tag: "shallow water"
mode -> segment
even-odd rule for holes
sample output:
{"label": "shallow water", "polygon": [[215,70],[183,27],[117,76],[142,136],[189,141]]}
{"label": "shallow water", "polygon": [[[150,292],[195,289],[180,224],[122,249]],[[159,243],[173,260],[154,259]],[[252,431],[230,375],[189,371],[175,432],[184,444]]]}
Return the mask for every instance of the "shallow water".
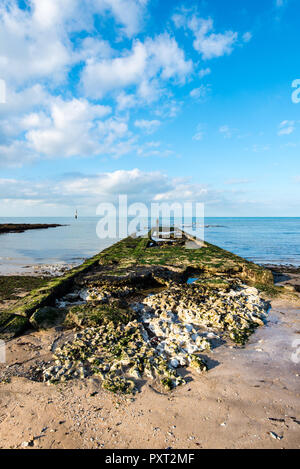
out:
{"label": "shallow water", "polygon": [[223,225],[218,227],[205,228],[205,239],[210,242],[252,261],[258,263],[291,264],[300,266],[300,218],[262,218],[212,218],[206,219],[209,223]]}
{"label": "shallow water", "polygon": [[186,283],[188,284],[192,284],[196,282],[198,280],[198,276],[197,278],[193,278],[192,277],[188,278]]}
{"label": "shallow water", "polygon": [[[33,218],[0,218],[0,223],[57,223],[69,225],[62,227],[28,231],[21,233],[12,233],[0,235],[0,272],[5,273],[17,271],[26,271],[25,266],[40,264],[78,263],[84,259],[93,255],[114,243],[117,239],[98,239],[96,232],[96,227],[99,219],[95,217],[79,217],[78,219],[61,217],[35,217]],[[288,263],[300,266],[300,218],[205,218],[205,240],[241,256],[258,263]],[[196,221],[199,229],[200,221]],[[180,225],[175,219],[174,224]],[[188,232],[191,226],[185,228]]]}

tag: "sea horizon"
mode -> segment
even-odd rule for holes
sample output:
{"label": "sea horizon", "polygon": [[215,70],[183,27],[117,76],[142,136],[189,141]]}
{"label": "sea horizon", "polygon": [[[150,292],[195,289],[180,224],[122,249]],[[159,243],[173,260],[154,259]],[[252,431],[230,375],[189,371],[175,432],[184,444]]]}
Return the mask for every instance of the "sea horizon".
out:
{"label": "sea horizon", "polygon": [[[0,235],[0,273],[22,273],[25,267],[34,265],[77,264],[110,246],[119,239],[98,239],[96,232],[97,220],[101,220],[99,216],[81,216],[76,220],[72,217],[59,217],[0,217],[0,223],[43,223],[56,222],[65,226],[54,228],[6,234]],[[204,239],[209,242],[259,264],[289,264],[300,267],[300,217],[205,217],[204,220],[191,219],[190,224],[204,224]],[[179,226],[178,220],[174,219],[174,224]]]}

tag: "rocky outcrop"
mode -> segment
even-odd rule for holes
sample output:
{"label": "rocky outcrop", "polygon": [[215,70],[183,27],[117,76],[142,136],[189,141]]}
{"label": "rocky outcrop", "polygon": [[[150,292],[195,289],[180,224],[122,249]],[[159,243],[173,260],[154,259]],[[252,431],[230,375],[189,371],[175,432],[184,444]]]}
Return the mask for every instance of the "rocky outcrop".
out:
{"label": "rocky outcrop", "polygon": [[[189,367],[201,373],[208,368],[205,357],[215,347],[226,341],[243,345],[258,326],[263,325],[268,305],[260,297],[258,290],[248,286],[257,283],[264,285],[273,285],[272,274],[265,269],[212,245],[195,244],[196,249],[185,248],[185,238],[179,243],[152,242],[149,237],[124,239],[59,278],[52,279],[44,286],[32,292],[0,316],[0,338],[9,339],[21,333],[27,328],[44,329],[58,324],[62,327],[79,331],[73,340],[55,352],[54,363],[41,371],[44,380],[51,383],[64,381],[76,377],[81,378],[95,374],[101,377],[105,388],[117,392],[132,392],[143,378],[152,379],[167,389],[171,389],[185,382],[178,371],[182,367]],[[187,285],[191,275],[193,284]]]}
{"label": "rocky outcrop", "polygon": [[21,233],[27,230],[44,229],[59,227],[64,226],[66,225],[54,224],[0,224],[0,234],[11,233]]}

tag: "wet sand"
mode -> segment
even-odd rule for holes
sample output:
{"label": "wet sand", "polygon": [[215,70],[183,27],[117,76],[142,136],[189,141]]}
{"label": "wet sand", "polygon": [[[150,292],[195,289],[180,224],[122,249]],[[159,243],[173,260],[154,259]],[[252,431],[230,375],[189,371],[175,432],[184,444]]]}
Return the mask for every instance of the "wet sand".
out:
{"label": "wet sand", "polygon": [[63,275],[67,271],[79,265],[85,260],[81,258],[80,262],[66,263],[63,262],[54,264],[30,264],[24,265],[23,263],[17,264],[16,263],[10,264],[0,264],[0,276],[13,276],[17,275],[19,276],[54,277]]}
{"label": "wet sand", "polygon": [[51,360],[51,348],[56,341],[64,340],[67,333],[56,330],[31,333],[13,340],[7,346],[7,365],[0,365],[0,377],[19,374],[6,383],[0,383],[0,444],[2,448],[175,448],[300,448],[300,362],[296,363],[294,341],[300,338],[300,305],[276,300],[272,304],[268,325],[258,329],[244,349],[224,344],[210,354],[210,370],[202,375],[187,371],[188,384],[170,393],[158,391],[151,385],[151,381],[144,382],[139,393],[132,397],[119,397],[103,390],[98,379],[75,380],[62,385],[50,386],[23,377],[42,360]]}

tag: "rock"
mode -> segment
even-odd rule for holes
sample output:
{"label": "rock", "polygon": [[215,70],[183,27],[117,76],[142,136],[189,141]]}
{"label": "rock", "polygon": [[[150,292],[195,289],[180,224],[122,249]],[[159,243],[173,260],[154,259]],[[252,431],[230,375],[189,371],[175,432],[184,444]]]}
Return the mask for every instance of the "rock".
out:
{"label": "rock", "polygon": [[211,348],[210,339],[218,339],[230,336],[237,344],[244,344],[257,327],[263,323],[268,306],[260,297],[258,291],[243,284],[238,280],[228,280],[228,288],[215,288],[196,283],[191,285],[181,284],[169,280],[165,282],[166,288],[148,296],[134,304],[124,301],[137,289],[122,283],[133,280],[128,272],[124,275],[117,273],[115,278],[112,272],[107,274],[109,281],[92,283],[92,278],[78,286],[74,295],[62,297],[65,302],[74,300],[80,291],[85,304],[68,305],[69,310],[64,325],[80,328],[80,332],[74,335],[74,339],[55,350],[55,366],[49,366],[43,370],[44,381],[48,383],[57,383],[76,378],[83,379],[87,376],[96,375],[103,380],[103,387],[112,392],[129,394],[136,391],[133,378],[139,379],[146,376],[152,379],[157,378],[166,389],[170,390],[186,382],[178,375],[176,369],[180,366],[190,366],[200,373],[207,371],[207,364],[198,354]]}
{"label": "rock", "polygon": [[34,326],[33,327],[39,330],[42,329],[46,329],[53,326],[58,324],[58,323],[63,321],[65,317],[65,310],[48,306],[44,306],[46,307],[40,308],[34,312],[30,319],[30,323]]}
{"label": "rock", "polygon": [[32,440],[28,441],[26,441],[22,442],[21,447],[23,448],[30,447],[34,446],[34,441]]}
{"label": "rock", "polygon": [[[27,318],[22,316],[16,315],[4,314],[0,313],[0,335],[0,339],[6,341],[16,337],[21,334],[30,326],[29,322]],[[5,315],[5,321],[3,320]],[[1,323],[2,318],[2,325]]]}
{"label": "rock", "polygon": [[291,292],[297,292],[296,288],[292,285],[286,284],[285,286],[284,284],[284,289]]}
{"label": "rock", "polygon": [[273,432],[269,432],[269,435],[274,439],[279,440],[283,439],[283,436],[280,436]]}
{"label": "rock", "polygon": [[93,305],[87,304],[77,305],[70,308],[68,313],[65,319],[65,325],[69,327],[79,326],[80,327],[96,327],[101,325],[106,321],[112,321],[116,323],[128,323],[133,316],[133,312],[126,309],[121,308],[116,305],[94,304]]}
{"label": "rock", "polygon": [[207,371],[207,366],[205,362],[199,357],[197,355],[193,355],[190,364],[190,366],[195,369],[198,373],[202,373],[203,371]]}
{"label": "rock", "polygon": [[176,358],[172,358],[174,359],[171,359],[170,363],[172,367],[176,368],[178,367],[180,363],[179,362]]}

